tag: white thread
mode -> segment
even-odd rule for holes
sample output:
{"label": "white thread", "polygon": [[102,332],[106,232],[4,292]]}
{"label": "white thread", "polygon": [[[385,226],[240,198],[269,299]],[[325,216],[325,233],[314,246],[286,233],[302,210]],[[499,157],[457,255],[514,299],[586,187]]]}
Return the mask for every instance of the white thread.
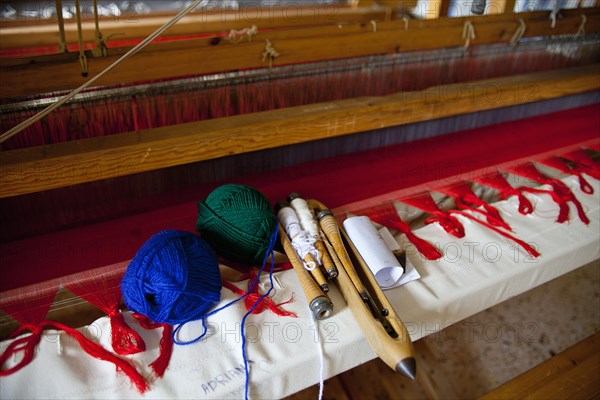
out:
{"label": "white thread", "polygon": [[516,47],[523,36],[526,30],[526,25],[525,21],[521,18],[519,20],[519,26],[513,35],[510,41],[510,44],[514,47]]}
{"label": "white thread", "polygon": [[[277,214],[279,220],[289,237],[292,245],[302,260],[304,260],[308,254],[315,255],[316,251],[314,246],[315,240],[313,237],[309,236],[307,232],[303,230],[297,217],[294,210],[290,207],[282,207]],[[310,271],[315,269],[318,266],[313,262],[308,262],[303,261],[305,268]]]}
{"label": "white thread", "polygon": [[[300,198],[296,198],[290,202],[290,203],[296,214],[299,220],[301,226],[303,230],[309,234],[315,241],[315,242],[321,238],[320,231],[314,216],[311,210],[309,209],[308,204],[304,199]],[[314,250],[313,254],[316,260],[319,265],[323,265],[320,252],[313,246]]]}
{"label": "white thread", "polygon": [[586,35],[585,34],[585,26],[587,22],[587,16],[584,14],[582,14],[581,17],[581,23],[575,36],[575,38]]}
{"label": "white thread", "polygon": [[319,230],[318,226],[313,215],[308,206],[308,204],[305,199],[300,198],[296,198],[290,202],[291,205],[298,217],[301,225],[303,229],[309,233],[315,239],[320,237]]}
{"label": "white thread", "polygon": [[257,34],[258,30],[257,26],[255,25],[254,25],[250,28],[246,28],[239,30],[230,30],[230,31],[227,38],[229,40],[233,43],[238,43],[242,41],[245,35],[246,36],[248,37],[248,41],[251,42],[254,35]]}
{"label": "white thread", "polygon": [[60,331],[57,331],[57,353],[60,355],[64,354],[63,353],[63,348],[61,340],[61,335]]}
{"label": "white thread", "polygon": [[463,26],[463,31],[462,36],[465,41],[464,49],[466,52],[470,46],[470,42],[476,38],[474,27],[471,21],[466,21]]}
{"label": "white thread", "polygon": [[315,328],[315,333],[317,341],[319,356],[319,387],[318,400],[322,400],[323,396],[324,386],[324,350],[317,319],[315,317],[312,311],[310,314],[313,320],[313,325]]}
{"label": "white thread", "polygon": [[280,54],[275,50],[270,41],[270,40],[266,39],[266,44],[264,52],[262,54],[262,60],[263,62],[267,61],[267,57],[268,58],[269,64],[269,68],[271,68],[273,59],[278,57]]}
{"label": "white thread", "polygon": [[555,4],[555,8],[552,9],[554,10],[551,10],[549,17],[551,21],[551,28],[554,29],[556,25],[557,17],[560,11],[560,7],[557,6],[559,5],[558,0]]}
{"label": "white thread", "polygon": [[405,15],[402,18],[402,19],[404,23],[404,30],[408,30],[409,26],[409,17]]}

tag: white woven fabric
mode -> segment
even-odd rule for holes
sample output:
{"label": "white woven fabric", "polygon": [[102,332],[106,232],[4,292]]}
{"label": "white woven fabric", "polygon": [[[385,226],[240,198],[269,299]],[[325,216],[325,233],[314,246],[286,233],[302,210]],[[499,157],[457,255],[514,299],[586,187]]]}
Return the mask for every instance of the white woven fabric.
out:
{"label": "white woven fabric", "polygon": [[[449,236],[436,224],[429,225],[415,232],[422,238],[439,244],[445,254],[440,261],[427,261],[414,254],[409,257],[422,278],[385,292],[404,323],[414,341],[586,264],[600,258],[600,183],[589,177],[595,192],[592,196],[582,193],[575,177],[564,178],[584,206],[591,222],[588,227],[579,220],[575,210],[571,207],[571,221],[564,224],[554,223],[559,208],[546,196],[529,196],[536,204],[536,213],[525,217],[517,212],[517,198],[495,204],[518,237],[537,246],[542,255],[539,259],[532,259],[524,252],[515,250],[513,243],[478,225],[459,216],[465,227],[467,237],[459,239]],[[243,306],[238,304],[209,319],[212,332],[205,341],[189,346],[175,346],[172,359],[164,378],[152,382],[150,391],[142,397],[123,375],[117,374],[113,365],[92,358],[81,350],[75,341],[60,333],[46,332],[33,362],[22,370],[0,380],[0,395],[1,399],[64,398],[143,398],[147,399],[184,398],[243,398],[244,384],[239,323],[244,312]],[[280,398],[317,383],[319,379],[319,349],[316,342],[317,338],[305,299],[294,272],[276,273],[276,302],[285,301],[294,293],[295,301],[284,307],[297,313],[299,318],[279,317],[267,312],[251,316],[248,321],[248,358],[252,361],[250,398]],[[334,316],[319,323],[325,359],[324,378],[338,374],[376,357],[362,335],[358,326],[337,290],[330,291],[335,310]],[[137,329],[146,341],[149,351],[131,358],[150,377],[149,365],[157,356],[159,332]],[[107,318],[101,318],[85,329],[104,345],[109,347],[109,324]],[[181,330],[183,336],[195,337],[201,330],[199,324],[192,323]],[[228,302],[236,296],[224,288],[222,302]],[[128,317],[131,326],[138,326]],[[8,340],[1,347],[6,349]]]}

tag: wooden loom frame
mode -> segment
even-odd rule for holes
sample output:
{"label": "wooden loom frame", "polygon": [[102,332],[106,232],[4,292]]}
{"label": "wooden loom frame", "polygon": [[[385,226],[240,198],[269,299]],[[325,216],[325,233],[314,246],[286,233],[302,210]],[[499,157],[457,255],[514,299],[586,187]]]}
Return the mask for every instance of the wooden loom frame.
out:
{"label": "wooden loom frame", "polygon": [[[561,97],[600,89],[597,65],[584,67],[430,88],[421,92],[405,93],[377,98],[360,98],[233,117],[60,144],[0,153],[0,197],[8,197],[76,184],[280,146],[449,116]],[[464,41],[460,35],[464,21],[473,20],[478,34],[474,44],[508,40],[518,25],[515,15],[506,15],[499,19],[493,16],[432,21],[411,21],[410,30],[405,33],[403,21],[377,22],[377,33],[369,23],[345,27],[343,35],[337,27],[304,28],[274,33],[268,37],[278,37],[282,44],[277,46],[284,58],[291,52],[297,56],[279,59],[275,62],[302,62],[314,56],[295,51],[308,43],[320,43],[324,32],[331,36],[334,47],[349,51],[344,56],[353,56],[377,53],[463,45]],[[542,12],[521,14],[528,27],[525,37],[562,33],[574,33],[579,25],[581,13],[589,15],[587,32],[600,31],[599,10],[567,10],[556,30],[550,30],[547,14]],[[264,48],[262,32],[250,43],[209,45],[209,39],[198,39],[193,43],[206,46],[198,54],[203,57],[219,48],[224,48],[223,53],[234,51],[237,58],[250,54],[260,54]],[[50,56],[47,63],[30,69],[37,72],[67,69],[67,74],[76,78],[60,80],[63,89],[75,84],[80,70],[75,58],[70,55],[62,60]],[[191,54],[176,43],[155,45],[142,55],[161,54],[178,54],[182,57]],[[447,42],[431,44],[434,36],[422,35],[425,29],[448,38]],[[357,40],[362,46],[353,53],[339,44]],[[16,88],[18,83],[33,76],[15,74],[10,84]],[[14,61],[1,63],[8,69],[20,69],[24,66]],[[254,59],[247,68],[264,66],[261,61]],[[493,87],[499,95],[491,101],[488,89]],[[136,68],[149,61],[145,59],[127,73],[135,75]],[[391,48],[397,43],[407,44],[406,49]],[[19,95],[32,90],[25,85]],[[105,84],[115,83],[124,77],[120,76]],[[175,70],[165,70],[165,74],[171,74]],[[374,40],[378,46],[368,46]]]}
{"label": "wooden loom frame", "polygon": [[[196,122],[18,150],[0,152],[0,197],[8,197],[249,152],[398,125],[571,95],[600,89],[596,65],[584,67],[434,87],[418,92],[352,99]],[[120,68],[99,83],[107,85],[199,73],[266,67],[261,55],[264,50],[264,40],[270,37],[281,55],[274,60],[278,65],[407,51],[460,46],[466,42],[462,35],[465,24],[471,22],[477,31],[473,44],[508,42],[521,22],[525,23],[524,38],[556,34],[575,34],[582,25],[583,15],[586,20],[585,31],[600,32],[600,8],[562,10],[563,16],[552,29],[547,12],[507,13],[502,15],[424,20],[391,21],[373,24],[355,23],[343,27],[331,26],[285,29],[256,34],[252,41],[234,44],[222,40],[215,44],[213,38],[153,44],[130,60],[126,68]],[[3,97],[31,94],[34,89],[38,92],[73,88],[81,83],[80,66],[70,53],[61,55],[26,58],[0,60],[0,71],[4,81]],[[114,49],[108,56],[90,61],[90,72],[94,74],[113,62],[125,49]],[[141,68],[156,63],[160,58],[176,61],[158,69]],[[35,78],[41,75],[45,77],[44,81]],[[496,94],[490,97],[490,87]]]}

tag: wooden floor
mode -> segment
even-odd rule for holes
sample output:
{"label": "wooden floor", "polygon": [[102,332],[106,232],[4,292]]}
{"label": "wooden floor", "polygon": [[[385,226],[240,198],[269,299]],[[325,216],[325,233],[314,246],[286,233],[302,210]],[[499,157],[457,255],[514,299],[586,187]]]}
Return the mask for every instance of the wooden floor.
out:
{"label": "wooden floor", "polygon": [[[356,400],[361,399],[476,399],[489,393],[488,399],[534,398],[541,399],[600,399],[600,309],[600,262],[595,262],[586,266],[434,334],[415,342],[418,370],[416,381],[398,375],[377,359],[327,380],[324,387],[324,399]],[[314,386],[288,397],[288,400],[318,399],[318,386]]]}

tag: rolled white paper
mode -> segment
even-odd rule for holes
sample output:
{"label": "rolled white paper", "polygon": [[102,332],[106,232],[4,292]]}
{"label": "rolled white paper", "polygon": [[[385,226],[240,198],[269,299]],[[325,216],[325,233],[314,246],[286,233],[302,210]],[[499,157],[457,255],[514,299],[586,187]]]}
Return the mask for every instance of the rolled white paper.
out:
{"label": "rolled white paper", "polygon": [[367,265],[373,273],[378,284],[383,288],[388,288],[394,286],[399,280],[404,272],[403,268],[376,229],[369,218],[365,216],[348,217],[344,222],[344,227],[348,235]]}

